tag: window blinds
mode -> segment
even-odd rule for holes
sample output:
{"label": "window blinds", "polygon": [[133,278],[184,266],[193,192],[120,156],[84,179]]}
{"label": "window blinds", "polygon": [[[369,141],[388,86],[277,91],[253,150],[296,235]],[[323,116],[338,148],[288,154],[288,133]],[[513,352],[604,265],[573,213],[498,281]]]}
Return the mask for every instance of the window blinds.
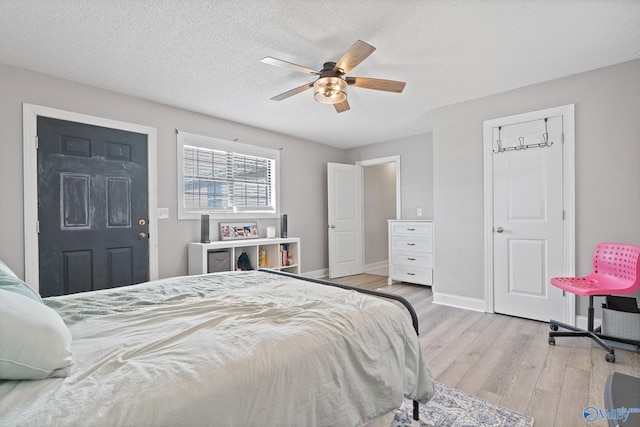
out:
{"label": "window blinds", "polygon": [[273,187],[275,160],[267,158],[200,147],[185,145],[183,149],[184,169],[184,205],[186,211],[196,211],[205,208],[209,210],[232,211],[259,211],[273,212],[275,207]]}

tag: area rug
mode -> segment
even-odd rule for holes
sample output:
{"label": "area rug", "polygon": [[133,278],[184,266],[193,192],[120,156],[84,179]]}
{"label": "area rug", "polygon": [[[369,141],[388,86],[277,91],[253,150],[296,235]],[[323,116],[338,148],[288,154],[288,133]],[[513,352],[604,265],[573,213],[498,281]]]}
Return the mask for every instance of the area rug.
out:
{"label": "area rug", "polygon": [[[454,389],[442,384],[436,383],[434,396],[426,405],[420,404],[420,426],[447,427],[469,427],[473,426],[492,427],[533,427],[533,418],[490,403],[476,397]],[[412,424],[413,402],[405,398],[401,408],[397,411],[390,427],[411,427],[419,424]]]}

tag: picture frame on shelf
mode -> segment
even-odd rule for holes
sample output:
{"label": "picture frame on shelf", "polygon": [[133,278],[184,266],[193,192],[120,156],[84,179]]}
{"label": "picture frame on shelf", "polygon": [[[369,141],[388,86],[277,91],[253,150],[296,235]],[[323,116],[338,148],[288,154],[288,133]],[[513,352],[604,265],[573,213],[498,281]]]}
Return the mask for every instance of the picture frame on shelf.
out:
{"label": "picture frame on shelf", "polygon": [[248,222],[219,222],[220,234],[220,240],[233,240],[256,239],[260,237],[258,228],[256,222]]}

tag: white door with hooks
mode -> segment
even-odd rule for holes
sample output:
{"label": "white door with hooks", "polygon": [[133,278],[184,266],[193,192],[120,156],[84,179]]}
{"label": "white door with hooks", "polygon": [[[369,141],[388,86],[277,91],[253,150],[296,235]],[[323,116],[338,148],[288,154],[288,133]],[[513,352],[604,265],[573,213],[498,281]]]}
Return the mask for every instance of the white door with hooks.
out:
{"label": "white door with hooks", "polygon": [[[562,291],[549,284],[551,277],[573,274],[573,264],[570,260],[573,246],[572,235],[567,228],[573,228],[573,186],[572,169],[573,145],[567,150],[567,121],[571,121],[571,140],[573,140],[573,108],[569,118],[564,110],[549,109],[485,122],[485,189],[489,196],[485,203],[485,220],[488,256],[493,261],[485,267],[493,273],[487,275],[487,294],[492,297],[489,311],[543,321],[560,318],[573,324],[573,310],[567,311],[568,304]],[[565,156],[571,156],[571,162],[567,162]]]}

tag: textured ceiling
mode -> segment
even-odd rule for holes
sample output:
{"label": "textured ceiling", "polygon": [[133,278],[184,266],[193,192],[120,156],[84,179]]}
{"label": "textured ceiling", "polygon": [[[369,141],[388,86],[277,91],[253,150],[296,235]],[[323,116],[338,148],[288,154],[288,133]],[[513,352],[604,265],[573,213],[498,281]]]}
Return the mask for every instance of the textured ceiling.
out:
{"label": "textured ceiling", "polygon": [[[638,58],[640,54],[640,0],[432,0],[305,1],[287,0],[253,1],[105,0],[1,0],[0,5],[0,62],[34,71],[333,146],[349,148],[431,131],[431,111],[435,108]],[[313,80],[312,76],[260,63],[260,58],[271,56],[318,70],[325,61],[337,61],[358,38],[378,48],[375,52],[347,75],[406,81],[407,85],[402,95],[351,87],[347,90],[351,110],[338,115],[332,106],[316,103],[310,90],[276,103],[268,98]]]}

